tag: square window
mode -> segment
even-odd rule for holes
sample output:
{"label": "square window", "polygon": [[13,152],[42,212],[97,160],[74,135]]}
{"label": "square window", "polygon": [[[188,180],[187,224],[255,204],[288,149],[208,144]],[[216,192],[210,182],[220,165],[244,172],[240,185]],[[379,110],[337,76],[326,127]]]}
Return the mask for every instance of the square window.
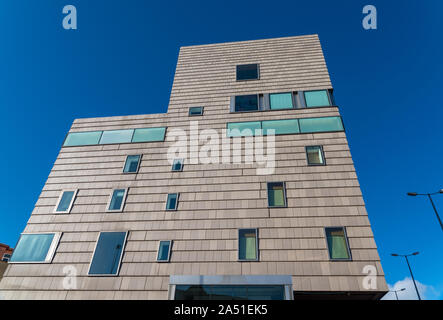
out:
{"label": "square window", "polygon": [[125,201],[127,190],[128,189],[114,189],[112,193],[109,203],[107,212],[108,211],[122,211]]}
{"label": "square window", "polygon": [[350,260],[350,252],[347,238],[345,230],[343,227],[329,227],[325,229],[327,241],[329,256],[331,260]]}
{"label": "square window", "polygon": [[64,192],[63,190],[59,198],[56,206],[54,212],[57,213],[69,213],[71,209],[77,193],[77,190],[65,190]]}
{"label": "square window", "polygon": [[268,206],[271,207],[286,207],[286,195],[285,186],[284,182],[269,182],[268,184],[267,182],[268,202]]}
{"label": "square window", "polygon": [[238,248],[238,261],[258,261],[258,244],[257,229],[239,229]]}
{"label": "square window", "polygon": [[126,159],[123,171],[125,173],[136,173],[138,172],[141,156],[142,155],[128,155]]}
{"label": "square window", "polygon": [[247,95],[235,96],[235,112],[239,112],[258,111],[259,109],[259,100],[258,95],[254,94],[256,95]]}
{"label": "square window", "polygon": [[193,107],[189,108],[189,116],[198,116],[203,115],[203,107]]}
{"label": "square window", "polygon": [[127,232],[100,232],[89,268],[88,275],[101,275],[99,276],[108,275],[118,275],[127,236]]}
{"label": "square window", "polygon": [[165,241],[160,241],[159,244],[157,257],[157,261],[160,262],[169,262],[170,258],[170,254],[172,245],[172,240],[163,240]]}
{"label": "square window", "polygon": [[325,165],[325,162],[323,150],[322,146],[306,146],[306,150],[307,160],[308,165]]}
{"label": "square window", "polygon": [[23,234],[21,235],[14,251],[10,260],[11,263],[50,263],[53,257],[60,238],[62,233],[36,233],[34,234]]}
{"label": "square window", "polygon": [[179,194],[178,193],[174,193],[172,194],[168,194],[166,208],[166,210],[177,210],[178,202],[178,198]]}
{"label": "square window", "polygon": [[12,255],[8,254],[5,253],[2,258],[2,261],[7,262],[9,262],[10,258],[12,257],[10,256]]}
{"label": "square window", "polygon": [[330,106],[330,103],[327,90],[317,90],[313,91],[305,91],[304,93],[306,105],[308,107]]}
{"label": "square window", "polygon": [[181,171],[183,170],[184,160],[182,159],[174,159],[172,166],[172,171]]}
{"label": "square window", "polygon": [[259,65],[257,64],[247,64],[243,65],[237,65],[236,68],[236,79],[237,81],[242,80],[255,80],[259,79]]}
{"label": "square window", "polygon": [[270,101],[270,108],[271,110],[292,109],[293,107],[292,93],[275,93],[269,95]]}

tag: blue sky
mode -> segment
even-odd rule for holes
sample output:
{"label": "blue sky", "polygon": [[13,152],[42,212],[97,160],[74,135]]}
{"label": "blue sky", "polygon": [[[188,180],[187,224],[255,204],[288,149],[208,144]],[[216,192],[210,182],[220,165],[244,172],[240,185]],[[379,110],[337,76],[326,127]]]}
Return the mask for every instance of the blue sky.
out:
{"label": "blue sky", "polygon": [[[66,133],[75,118],[166,112],[179,46],[319,33],[334,89],[336,101],[342,112],[352,153],[388,283],[394,286],[397,281],[404,281],[409,275],[405,261],[390,256],[390,252],[405,253],[420,250],[420,255],[411,258],[414,275],[424,286],[428,286],[427,299],[443,297],[443,234],[427,199],[407,197],[406,191],[430,192],[443,188],[442,108],[443,62],[442,19],[443,1],[314,1],[180,1],[156,2],[137,0],[127,1],[73,0],[30,1],[16,0],[0,2],[0,130],[4,144],[0,164],[4,171],[1,187],[0,216],[0,242],[14,246],[24,227],[55,160]],[[362,7],[367,4],[375,5],[378,12],[378,29],[367,31],[362,28]],[[68,4],[76,5],[78,13],[78,30],[62,29],[62,7]],[[443,217],[443,195],[436,195],[434,200]]]}

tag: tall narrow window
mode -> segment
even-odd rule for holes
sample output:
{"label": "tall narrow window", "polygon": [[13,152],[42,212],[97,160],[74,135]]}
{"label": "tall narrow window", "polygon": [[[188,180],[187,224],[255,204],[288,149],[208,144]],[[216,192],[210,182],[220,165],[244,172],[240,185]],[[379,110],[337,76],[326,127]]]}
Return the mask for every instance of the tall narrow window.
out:
{"label": "tall narrow window", "polygon": [[142,155],[128,155],[126,159],[123,171],[125,173],[136,173],[138,172],[141,156]]}
{"label": "tall narrow window", "polygon": [[174,159],[172,166],[172,171],[182,171],[183,169],[184,159]]}
{"label": "tall narrow window", "polygon": [[325,229],[329,254],[330,259],[335,260],[333,259],[342,260],[350,260],[350,252],[347,238],[345,230],[343,227],[329,227]]}
{"label": "tall narrow window", "polygon": [[179,195],[178,193],[174,193],[172,194],[168,194],[166,206],[166,210],[177,210],[178,203],[178,199]]}
{"label": "tall narrow window", "polygon": [[77,190],[65,190],[64,192],[63,190],[59,198],[56,206],[54,212],[57,213],[68,213],[70,212],[77,193]]}
{"label": "tall narrow window", "polygon": [[292,109],[293,107],[292,93],[275,93],[269,95],[270,101],[270,109],[273,110],[288,109]]}
{"label": "tall narrow window", "polygon": [[259,65],[257,64],[247,64],[243,65],[237,65],[236,68],[236,79],[237,81],[242,80],[254,80],[259,79]]}
{"label": "tall narrow window", "polygon": [[306,146],[306,152],[308,165],[325,165],[325,160],[322,146]]}
{"label": "tall narrow window", "polygon": [[11,263],[50,263],[53,257],[60,238],[62,233],[36,233],[34,234],[23,234],[21,235],[14,251],[10,260]]}
{"label": "tall narrow window", "polygon": [[308,107],[314,107],[327,106],[331,105],[328,94],[328,90],[317,90],[313,91],[305,91],[304,93],[306,105]]}
{"label": "tall narrow window", "polygon": [[89,268],[88,275],[117,275],[119,271],[120,266],[126,240],[127,236],[127,232],[101,232],[98,238],[92,260]]}
{"label": "tall narrow window", "polygon": [[199,116],[203,115],[203,107],[191,107],[190,106],[188,115],[191,116]]}
{"label": "tall narrow window", "polygon": [[268,206],[271,207],[286,207],[286,198],[285,183],[283,182],[270,182],[267,184],[268,198]]}
{"label": "tall narrow window", "polygon": [[238,241],[239,239],[238,248],[238,260],[243,261],[253,260],[252,261],[258,260],[258,244],[257,229],[239,229],[239,234]]}
{"label": "tall narrow window", "polygon": [[259,101],[258,96],[259,95],[256,94],[252,95],[247,95],[235,96],[235,112],[256,111],[260,110],[259,109]]}
{"label": "tall narrow window", "polygon": [[126,197],[127,189],[114,189],[112,193],[109,203],[108,207],[108,211],[122,211]]}
{"label": "tall narrow window", "polygon": [[172,245],[172,240],[166,240],[164,241],[160,241],[159,244],[157,257],[157,261],[160,262],[169,262],[170,258],[170,254]]}

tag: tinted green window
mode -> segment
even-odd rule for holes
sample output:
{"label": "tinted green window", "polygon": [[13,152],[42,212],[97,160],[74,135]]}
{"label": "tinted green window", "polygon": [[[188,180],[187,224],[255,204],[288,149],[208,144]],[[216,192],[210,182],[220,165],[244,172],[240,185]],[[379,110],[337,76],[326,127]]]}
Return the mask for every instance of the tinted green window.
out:
{"label": "tinted green window", "polygon": [[324,164],[324,159],[322,150],[321,146],[307,146],[306,149],[308,164],[311,165],[320,165]]}
{"label": "tinted green window", "polygon": [[182,171],[183,167],[183,159],[176,159],[173,161],[172,170],[173,171]]}
{"label": "tinted green window", "polygon": [[133,137],[132,142],[149,142],[160,141],[164,141],[166,129],[165,127],[161,127],[157,128],[151,128],[135,129]]}
{"label": "tinted green window", "polygon": [[300,129],[301,133],[322,132],[338,131],[342,131],[344,130],[342,122],[340,117],[323,117],[321,118],[311,118],[299,119]]}
{"label": "tinted green window", "polygon": [[306,104],[307,108],[308,107],[329,106],[330,104],[327,90],[318,90],[314,91],[305,91],[304,93]]}
{"label": "tinted green window", "polygon": [[228,137],[247,136],[251,136],[255,135],[255,130],[260,130],[261,128],[261,124],[260,120],[255,122],[246,122],[228,123],[227,132]]}
{"label": "tinted green window", "polygon": [[285,192],[285,187],[283,182],[271,182],[273,183],[268,183],[268,206],[271,207],[285,207],[286,205]]}
{"label": "tinted green window", "polygon": [[176,210],[177,208],[178,198],[178,194],[176,193],[172,194],[168,194],[167,202],[166,206],[166,210]]}
{"label": "tinted green window", "polygon": [[203,107],[192,107],[190,108],[189,109],[189,116],[193,116],[202,115],[203,113]]}
{"label": "tinted green window", "polygon": [[258,79],[259,74],[258,69],[258,64],[248,64],[244,65],[237,65],[236,68],[236,79],[239,80],[251,80]]}
{"label": "tinted green window", "polygon": [[74,146],[93,145],[98,144],[101,136],[102,135],[102,131],[96,131],[92,132],[83,132],[69,133],[65,140],[63,147],[64,146]]}
{"label": "tinted green window", "polygon": [[271,94],[269,95],[270,101],[270,106],[271,110],[288,109],[289,109],[293,108],[292,95],[291,93],[277,93],[275,94]]}
{"label": "tinted green window", "polygon": [[285,300],[284,286],[280,285],[176,285],[174,300]]}
{"label": "tinted green window", "polygon": [[75,193],[75,191],[65,191],[63,193],[56,210],[58,212],[65,212],[69,209]]}
{"label": "tinted green window", "polygon": [[109,206],[108,210],[121,210],[123,205],[124,198],[126,190],[124,189],[115,189],[117,190],[113,190],[113,192]]}
{"label": "tinted green window", "polygon": [[299,128],[298,120],[296,119],[291,119],[287,120],[274,120],[262,121],[262,124],[263,134],[267,134],[267,130],[272,129],[274,129],[276,135],[281,134],[291,134],[300,133]]}
{"label": "tinted green window", "polygon": [[239,232],[239,250],[238,254],[239,256],[239,260],[257,260],[257,237],[256,239],[257,234],[256,229],[240,229]]}
{"label": "tinted green window", "polygon": [[10,260],[12,262],[48,262],[50,257],[48,257],[48,253],[55,236],[55,233],[50,233],[46,234],[25,234],[21,235],[16,247]]}
{"label": "tinted green window", "polygon": [[142,156],[138,155],[128,155],[125,163],[124,170],[123,172],[128,173],[136,173],[138,170],[140,158]]}
{"label": "tinted green window", "polygon": [[157,258],[157,261],[169,261],[169,255],[170,251],[171,241],[160,241],[159,246]]}
{"label": "tinted green window", "polygon": [[120,130],[104,131],[101,138],[99,143],[102,144],[124,143],[130,143],[131,141],[134,130],[130,129],[131,130]]}
{"label": "tinted green window", "polygon": [[347,246],[347,241],[345,233],[343,228],[326,228],[326,234],[328,246],[329,254],[331,259],[350,259],[348,244]]}
{"label": "tinted green window", "polygon": [[123,251],[126,236],[126,232],[101,232],[99,237],[93,257],[91,263],[88,274],[91,275],[114,275],[118,274],[119,267]]}
{"label": "tinted green window", "polygon": [[235,96],[235,110],[236,112],[245,111],[257,111],[259,108],[259,104],[258,95],[243,95],[239,96]]}

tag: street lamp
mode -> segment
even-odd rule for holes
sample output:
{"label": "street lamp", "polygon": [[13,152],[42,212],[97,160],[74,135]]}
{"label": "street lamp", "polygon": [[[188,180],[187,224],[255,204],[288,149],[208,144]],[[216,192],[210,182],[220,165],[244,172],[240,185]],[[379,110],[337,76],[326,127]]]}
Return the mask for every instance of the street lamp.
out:
{"label": "street lamp", "polygon": [[419,254],[419,252],[413,252],[415,253],[405,255],[395,254],[396,253],[391,254],[392,256],[397,257],[405,257],[410,273],[412,278],[417,295],[419,300],[421,300],[421,299],[416,283],[408,260],[408,256],[414,256]]}
{"label": "street lamp", "polygon": [[397,292],[405,291],[406,289],[407,288],[403,288],[399,290],[390,290],[390,292],[394,292],[396,297],[396,300],[400,300],[398,298]]}
{"label": "street lamp", "polygon": [[438,192],[421,194],[414,192],[408,192],[407,195],[410,196],[428,196],[436,215],[441,227],[441,228],[443,232],[443,224],[441,219],[440,218],[434,203],[432,199],[431,195],[439,194],[443,194],[443,189],[440,189]]}

